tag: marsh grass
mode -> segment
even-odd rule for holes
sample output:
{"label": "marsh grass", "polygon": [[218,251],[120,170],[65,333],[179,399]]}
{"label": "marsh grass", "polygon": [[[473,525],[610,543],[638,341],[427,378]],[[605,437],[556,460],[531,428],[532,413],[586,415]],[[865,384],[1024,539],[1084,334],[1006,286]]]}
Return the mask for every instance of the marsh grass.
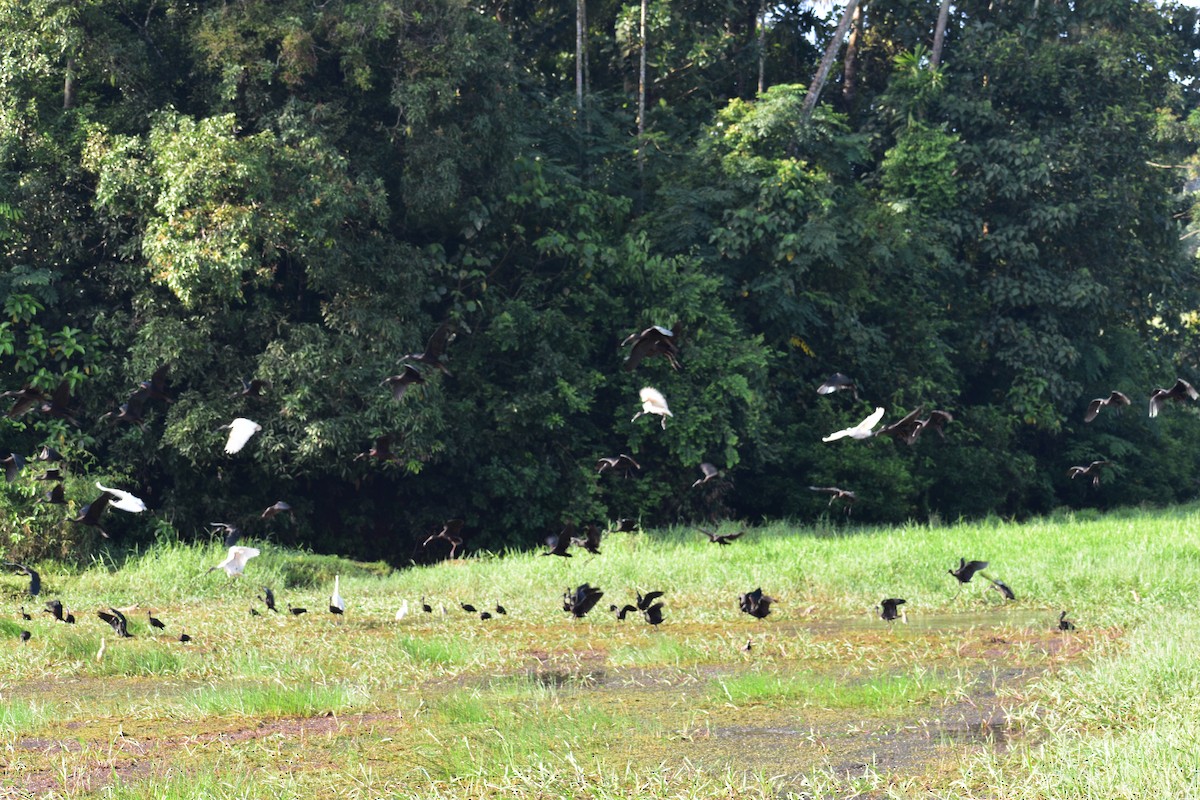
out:
{"label": "marsh grass", "polygon": [[36,730],[59,713],[55,706],[45,703],[27,699],[0,698],[0,730],[7,734],[17,734]]}
{"label": "marsh grass", "polygon": [[346,711],[364,702],[364,695],[348,685],[322,685],[289,686],[273,683],[243,685],[221,685],[205,687],[195,690],[183,706],[184,715],[263,717],[307,717]]}

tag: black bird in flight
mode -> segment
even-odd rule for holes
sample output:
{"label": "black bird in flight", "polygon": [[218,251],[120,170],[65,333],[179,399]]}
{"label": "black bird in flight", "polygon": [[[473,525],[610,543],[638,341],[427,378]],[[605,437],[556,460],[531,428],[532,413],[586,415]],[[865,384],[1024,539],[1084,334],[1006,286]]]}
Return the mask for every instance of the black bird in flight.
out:
{"label": "black bird in flight", "polygon": [[732,541],[739,538],[745,534],[745,530],[739,530],[738,532],[730,534],[722,534],[703,528],[697,528],[697,530],[705,535],[709,538],[710,543],[718,544],[723,546],[728,545]]}
{"label": "black bird in flight", "polygon": [[584,537],[580,538],[572,537],[571,542],[575,545],[582,548],[586,551],[595,555],[601,554],[599,547],[601,541],[602,533],[599,527],[590,523],[584,527]]}
{"label": "black bird in flight", "polygon": [[110,625],[120,638],[134,638],[128,631],[126,618],[118,609],[110,607],[108,612],[104,611],[97,612],[98,617]]}
{"label": "black bird in flight", "polygon": [[1100,482],[1100,477],[1102,469],[1113,462],[1107,460],[1092,461],[1088,466],[1074,466],[1070,467],[1067,474],[1072,479],[1081,476],[1086,476],[1091,478],[1093,487],[1098,487]]}
{"label": "black bird in flight", "polygon": [[262,391],[266,389],[270,389],[271,385],[269,381],[257,378],[249,379],[242,377],[241,382],[242,386],[241,390],[230,395],[231,399],[239,397],[251,397],[258,398],[262,397]]}
{"label": "black bird in flight", "polygon": [[1095,419],[1099,414],[1102,408],[1111,405],[1118,408],[1131,405],[1131,400],[1128,396],[1121,392],[1113,390],[1107,398],[1097,398],[1092,400],[1089,404],[1084,417],[1084,422],[1089,423]]}
{"label": "black bird in flight", "polygon": [[1058,629],[1061,631],[1070,631],[1075,630],[1075,626],[1073,622],[1067,619],[1067,611],[1063,610],[1060,614],[1058,622]]}
{"label": "black bird in flight", "polygon": [[1007,600],[1016,600],[1015,594],[1011,588],[1002,581],[989,577],[988,579],[996,590],[1000,592]]}
{"label": "black bird in flight", "polygon": [[644,612],[649,608],[654,601],[663,596],[664,592],[660,591],[652,591],[643,596],[640,592],[636,592],[636,601],[637,609]]}
{"label": "black bird in flight", "polygon": [[896,422],[883,426],[874,432],[873,436],[891,436],[894,440],[903,442],[909,445],[913,444],[920,435],[922,427],[922,422],[919,418],[923,410],[923,405],[918,407]]}
{"label": "black bird in flight", "polygon": [[818,395],[830,395],[842,391],[850,391],[854,399],[858,401],[857,387],[854,381],[848,376],[839,372],[833,374],[823,383],[817,388]]}
{"label": "black bird in flight", "polygon": [[922,421],[919,433],[927,429],[932,429],[940,438],[945,439],[944,428],[946,424],[953,421],[953,415],[948,412],[939,410],[930,411],[929,417]]}
{"label": "black bird in flight", "polygon": [[161,630],[165,629],[165,624],[159,619],[153,616],[149,610],[147,610],[148,621],[150,625],[154,628]]}
{"label": "black bird in flight", "polygon": [[961,583],[966,583],[970,582],[976,572],[986,568],[990,562],[974,560],[968,562],[964,559],[960,557],[960,564],[958,568],[948,570],[948,573],[952,575]]}
{"label": "black bird in flight", "polygon": [[14,404],[6,413],[6,417],[12,419],[18,418],[45,401],[46,397],[42,391],[26,384],[19,390],[12,390],[4,392],[0,397],[14,399]]}
{"label": "black bird in flight", "polygon": [[242,535],[242,531],[236,525],[222,522],[214,522],[208,524],[216,531],[225,531],[223,543],[225,547],[233,547],[240,539]]}
{"label": "black bird in flight", "polygon": [[101,416],[101,420],[107,420],[113,423],[125,423],[135,425],[140,429],[144,429],[145,421],[143,415],[143,402],[132,398],[128,402],[120,404],[118,410],[108,412]]}
{"label": "black bird in flight", "polygon": [[4,464],[6,482],[10,483],[14,482],[23,468],[25,463],[25,459],[17,453],[12,453],[0,460],[0,464]]}
{"label": "black bird in flight", "polygon": [[563,598],[563,610],[569,612],[576,618],[582,618],[592,609],[603,595],[603,591],[584,582],[572,592],[568,587]]}
{"label": "black bird in flight", "polygon": [[616,525],[611,532],[635,532],[639,529],[638,520],[631,518],[622,518],[617,520]]}
{"label": "black bird in flight", "polygon": [[99,522],[101,516],[108,505],[112,496],[107,492],[103,492],[97,499],[84,506],[77,517],[72,520],[73,522],[95,527],[102,537],[109,538],[108,534],[100,527]]}
{"label": "black bird in flight", "polygon": [[830,498],[828,505],[830,508],[837,501],[841,501],[845,503],[845,514],[850,515],[853,504],[858,500],[855,491],[842,489],[838,487],[826,487],[808,486],[810,491],[829,494]]}
{"label": "black bird in flight", "polygon": [[65,477],[62,473],[60,468],[55,467],[46,469],[43,473],[38,475],[33,479],[40,481],[52,481],[61,482],[65,480]]}
{"label": "black bird in flight", "polygon": [[764,595],[761,588],[757,588],[751,592],[746,593],[739,596],[739,607],[743,612],[760,619],[762,619],[769,615],[771,603],[775,602],[774,598]]}
{"label": "black bird in flight", "polygon": [[626,454],[619,454],[618,456],[612,457],[601,457],[597,462],[597,473],[602,473],[609,469],[622,472],[624,477],[629,478],[633,470],[640,470],[640,464],[630,456]]}
{"label": "black bird in flight", "polygon": [[410,385],[426,383],[425,378],[413,365],[405,365],[402,372],[384,379],[380,385],[386,385],[391,389],[394,401],[400,401],[407,391]]}
{"label": "black bird in flight", "polygon": [[52,463],[64,461],[63,456],[54,448],[46,444],[35,458],[40,462],[48,462]]}
{"label": "black bird in flight", "polygon": [[435,331],[429,340],[423,352],[404,355],[401,360],[412,360],[425,365],[436,368],[445,374],[451,375],[445,365],[446,358],[445,351],[449,343],[455,338],[455,334],[449,323],[443,322]]}
{"label": "black bird in flight", "polygon": [[79,423],[74,417],[69,408],[71,398],[69,381],[63,380],[56,389],[53,395],[47,400],[43,400],[40,406],[40,411],[47,416],[63,420],[75,427],[80,427]]}
{"label": "black bird in flight", "polygon": [[143,403],[147,400],[160,400],[169,404],[175,401],[167,392],[167,377],[170,367],[168,363],[157,368],[149,380],[141,381],[138,388],[130,395],[130,402]]}
{"label": "black bird in flight", "polygon": [[625,359],[624,368],[632,372],[644,359],[656,356],[660,356],[666,359],[676,371],[680,368],[678,360],[679,352],[673,331],[664,327],[655,325],[642,331],[631,334],[622,342],[621,347],[632,345],[630,353]]}
{"label": "black bird in flight", "polygon": [[16,570],[28,576],[30,580],[28,591],[30,597],[35,597],[41,592],[41,581],[39,573],[33,569],[22,564],[10,562],[5,562],[4,567]]}
{"label": "black bird in flight", "polygon": [[355,460],[360,460],[366,458],[372,458],[385,463],[393,462],[399,460],[398,456],[392,452],[391,447],[393,440],[393,436],[389,434],[377,436],[372,446],[366,452],[355,455]]}
{"label": "black bird in flight", "polygon": [[422,546],[426,547],[432,542],[436,540],[445,540],[451,544],[451,549],[448,558],[453,559],[459,546],[463,544],[463,538],[460,534],[461,530],[465,523],[463,519],[451,519],[444,524],[441,530],[433,534],[426,539]]}
{"label": "black bird in flight", "polygon": [[59,599],[53,599],[46,602],[44,611],[51,614],[57,621],[63,622],[69,624],[74,624],[75,620],[73,614],[66,610]]}
{"label": "black bird in flight", "polygon": [[714,465],[708,462],[702,462],[699,466],[702,476],[691,485],[692,488],[702,485],[720,476],[720,470]]}
{"label": "black bird in flight", "polygon": [[261,514],[260,518],[269,520],[281,513],[292,513],[292,507],[286,502],[281,500],[267,507]]}
{"label": "black bird in flight", "polygon": [[65,491],[62,484],[57,484],[48,492],[42,497],[42,502],[50,504],[66,504]]}
{"label": "black bird in flight", "polygon": [[269,587],[263,585],[262,590],[263,594],[258,596],[258,599],[262,600],[267,608],[272,611],[278,613],[275,597],[273,590]]}
{"label": "black bird in flight", "polygon": [[1180,377],[1170,389],[1156,388],[1152,393],[1149,400],[1149,417],[1154,418],[1169,400],[1181,402],[1200,399],[1200,393],[1188,382]]}
{"label": "black bird in flight", "polygon": [[906,600],[901,598],[887,598],[882,601],[881,606],[881,618],[886,621],[891,622],[901,617],[901,612],[897,610],[899,606],[906,603]]}
{"label": "black bird in flight", "polygon": [[543,556],[558,556],[566,558],[572,557],[568,550],[577,530],[576,524],[572,522],[566,522],[563,528],[559,535],[547,537],[545,543],[551,549],[542,553]]}

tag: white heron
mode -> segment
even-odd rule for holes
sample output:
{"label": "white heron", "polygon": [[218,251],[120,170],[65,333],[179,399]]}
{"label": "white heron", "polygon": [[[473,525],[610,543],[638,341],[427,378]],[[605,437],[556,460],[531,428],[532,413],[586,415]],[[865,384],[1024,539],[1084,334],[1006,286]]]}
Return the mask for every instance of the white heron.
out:
{"label": "white heron", "polygon": [[221,568],[231,577],[242,574],[246,564],[249,560],[260,555],[260,550],[252,547],[238,546],[230,546],[227,557],[219,564],[209,569],[208,573]]}
{"label": "white heron", "polygon": [[345,608],[345,603],[340,594],[340,576],[335,576],[335,586],[329,602],[329,611],[334,614],[339,615],[344,614]]}
{"label": "white heron", "polygon": [[645,387],[640,390],[639,395],[642,402],[642,410],[633,416],[631,423],[643,415],[649,414],[660,415],[661,427],[665,430],[665,421],[667,417],[673,416],[662,393],[651,387]]}
{"label": "white heron", "polygon": [[105,492],[112,496],[108,503],[111,507],[132,513],[139,513],[147,510],[144,501],[132,494],[123,490],[106,487],[97,481],[96,485],[100,490]]}
{"label": "white heron", "polygon": [[852,427],[841,430],[822,438],[822,442],[828,442],[847,437],[861,440],[871,437],[874,426],[880,422],[885,412],[884,407],[876,407],[874,412],[857,425]]}
{"label": "white heron", "polygon": [[398,621],[402,620],[408,614],[409,608],[408,602],[405,598],[401,603],[395,615],[395,619]]}
{"label": "white heron", "polygon": [[260,425],[246,418],[235,418],[232,422],[220,427],[230,431],[225,447],[225,453],[234,454],[240,451],[251,437],[263,429]]}

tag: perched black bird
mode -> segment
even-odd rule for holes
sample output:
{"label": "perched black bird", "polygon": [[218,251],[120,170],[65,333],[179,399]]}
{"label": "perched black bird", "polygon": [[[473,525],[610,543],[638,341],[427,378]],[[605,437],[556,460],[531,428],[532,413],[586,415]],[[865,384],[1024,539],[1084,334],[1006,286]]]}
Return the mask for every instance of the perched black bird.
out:
{"label": "perched black bird", "polygon": [[575,523],[567,522],[558,536],[550,536],[545,541],[546,545],[551,549],[542,553],[543,556],[557,556],[569,558],[573,555],[567,551],[577,530]]}
{"label": "perched black bird", "polygon": [[1073,622],[1067,619],[1067,611],[1063,610],[1060,614],[1058,625],[1058,629],[1061,631],[1070,631],[1075,630],[1075,626]]}
{"label": "perched black bird", "polygon": [[658,602],[643,610],[643,616],[647,623],[651,625],[659,625],[663,620],[662,603]]}
{"label": "perched black bird", "polygon": [[454,519],[446,521],[441,530],[433,534],[426,539],[422,546],[426,547],[432,542],[436,540],[445,540],[451,544],[451,549],[449,554],[449,558],[454,559],[458,547],[462,545],[464,539],[460,534],[461,530],[465,523],[463,519]]}
{"label": "perched black bird", "polygon": [[424,597],[421,597],[421,603],[422,609],[424,613],[432,613],[432,606],[426,602]]}
{"label": "perched black bird", "polygon": [[62,484],[58,484],[43,496],[42,502],[52,504],[66,504],[65,493],[64,488]]}
{"label": "perched black bird", "polygon": [[603,591],[584,582],[572,592],[569,588],[564,594],[563,603],[563,610],[569,612],[576,618],[582,618],[592,609],[603,595]]}
{"label": "perched black bird", "polygon": [[10,483],[14,482],[23,468],[25,463],[25,459],[17,453],[11,453],[0,461],[4,466],[6,482]]}
{"label": "perched black bird", "polygon": [[481,620],[487,620],[492,618],[492,614],[487,611],[483,611],[478,613]]}
{"label": "perched black bird", "polygon": [[901,598],[887,598],[882,601],[881,606],[881,618],[886,621],[890,622],[900,618],[901,614],[898,610],[898,606],[906,603],[906,600]]}
{"label": "perched black bird", "polygon": [[1154,418],[1169,400],[1181,402],[1200,399],[1200,393],[1188,382],[1180,377],[1170,389],[1156,388],[1152,393],[1149,400],[1149,417]]}
{"label": "perched black bird", "polygon": [[234,524],[221,522],[208,523],[217,531],[223,530],[225,533],[223,544],[227,547],[233,547],[240,539],[243,531]]}
{"label": "perched black bird", "polygon": [[449,343],[455,338],[455,334],[449,323],[443,322],[435,331],[429,340],[424,351],[419,353],[414,353],[403,356],[402,360],[413,360],[442,371],[446,375],[450,374],[445,365],[446,358],[445,351]]}
{"label": "perched black bird", "polygon": [[260,616],[261,616],[261,614],[256,608],[252,607],[249,610],[250,615],[255,617]]}
{"label": "perched black bird", "polygon": [[738,532],[730,534],[721,534],[702,528],[696,528],[710,539],[710,543],[721,545],[728,545],[732,541],[739,538],[745,534],[745,530],[739,530]]}
{"label": "perched black bird", "polygon": [[1098,487],[1102,469],[1113,462],[1107,460],[1092,461],[1088,466],[1074,466],[1070,467],[1067,474],[1072,479],[1081,476],[1091,477],[1093,487]]}
{"label": "perched black bird", "polygon": [[30,597],[35,597],[41,592],[41,581],[39,573],[33,569],[22,564],[9,562],[5,562],[4,567],[16,570],[28,576],[30,579],[28,590]]}
{"label": "perched black bird", "polygon": [[292,512],[292,507],[286,502],[281,500],[274,503],[263,511],[260,518],[269,520],[281,513],[288,513]]}
{"label": "perched black bird", "polygon": [[818,395],[829,395],[841,391],[850,391],[854,399],[858,401],[857,388],[856,383],[848,376],[839,372],[833,374],[822,384],[817,389]]}
{"label": "perched black bird", "polygon": [[770,611],[770,605],[776,601],[772,598],[763,594],[761,588],[756,588],[754,591],[743,594],[739,596],[739,606],[742,611],[751,615],[757,618],[762,619],[769,615]]}
{"label": "perched black bird", "polygon": [[23,642],[28,642],[31,638],[31,632],[27,630],[21,630],[19,636],[20,640]]}
{"label": "perched black bird", "polygon": [[965,583],[970,582],[976,572],[987,567],[989,562],[975,560],[968,562],[964,559],[960,557],[960,564],[958,568],[948,570],[948,573],[952,575],[961,583]]}
{"label": "perched black bird", "polygon": [[83,507],[77,517],[71,521],[94,527],[105,538],[109,538],[108,534],[99,526],[99,520],[104,511],[107,507],[112,496],[107,492],[103,492],[97,499]]}
{"label": "perched black bird", "polygon": [[599,547],[602,534],[598,526],[590,523],[584,527],[584,538],[572,538],[572,543],[595,555],[601,554]]}
{"label": "perched black bird", "polygon": [[147,610],[148,621],[151,626],[158,629],[162,630],[166,627],[164,623],[159,619],[153,616],[149,610]]}
{"label": "perched black bird", "polygon": [[602,473],[609,469],[621,471],[626,478],[630,477],[632,470],[636,470],[640,469],[640,464],[630,456],[626,454],[619,454],[618,456],[612,457],[601,457],[597,462],[597,473]]}
{"label": "perched black bird", "polygon": [[706,483],[720,476],[721,472],[716,466],[708,462],[704,462],[699,465],[703,477],[696,480],[691,486],[691,489]]}
{"label": "perched black bird", "polygon": [[53,599],[46,602],[44,610],[46,613],[50,613],[55,619],[61,622],[64,621],[64,608],[60,600],[56,599]]}
{"label": "perched black bird", "polygon": [[609,609],[619,621],[624,621],[628,612],[638,610],[636,606],[634,605],[627,604],[619,608],[614,604],[610,604]]}
{"label": "perched black bird", "polygon": [[469,613],[477,613],[476,607],[471,604],[467,603],[460,603],[460,607],[465,611]]}
{"label": "perched black bird", "polygon": [[679,370],[679,350],[674,340],[675,336],[674,332],[667,328],[655,325],[642,331],[631,334],[622,342],[621,347],[632,345],[630,353],[625,359],[624,366],[626,370],[633,371],[645,358],[660,356],[666,359],[674,369]]}
{"label": "perched black bird", "polygon": [[1007,600],[1015,600],[1015,594],[1011,588],[1003,582],[997,579],[989,578],[994,588],[1002,594]]}
{"label": "perched black bird", "polygon": [[186,643],[191,641],[192,637],[186,633],[181,633],[179,637],[178,641],[182,643]]}
{"label": "perched black bird", "polygon": [[117,609],[110,607],[108,612],[102,611],[97,612],[98,617],[110,625],[120,638],[134,638],[128,631],[127,624],[127,620],[123,614]]}
{"label": "perched black bird", "polygon": [[274,594],[272,589],[263,585],[262,590],[263,594],[258,596],[260,600],[262,600],[267,608],[272,611],[278,613]]}
{"label": "perched black bird", "polygon": [[289,607],[289,611],[292,615],[297,616],[307,613],[307,609],[302,607]]}
{"label": "perched black bird", "polygon": [[410,385],[426,383],[424,376],[413,365],[406,365],[401,373],[384,379],[380,385],[386,385],[392,390],[393,400],[398,402],[402,399]]}
{"label": "perched black bird", "polygon": [[1107,398],[1097,398],[1092,400],[1089,404],[1084,417],[1084,422],[1089,423],[1095,419],[1099,414],[1102,408],[1111,405],[1118,407],[1127,406],[1131,405],[1131,399],[1123,393],[1118,391],[1112,391]]}
{"label": "perched black bird", "polygon": [[495,613],[502,615],[507,615],[507,611],[505,607],[498,603],[497,603],[495,607]]}
{"label": "perched black bird", "polygon": [[31,620],[32,616],[25,610],[23,606],[20,609],[20,613],[23,620]]}

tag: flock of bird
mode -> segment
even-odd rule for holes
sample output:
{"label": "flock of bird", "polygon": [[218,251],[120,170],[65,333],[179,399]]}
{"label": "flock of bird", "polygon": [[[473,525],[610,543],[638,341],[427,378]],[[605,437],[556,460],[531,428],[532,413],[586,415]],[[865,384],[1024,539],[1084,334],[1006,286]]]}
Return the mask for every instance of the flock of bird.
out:
{"label": "flock of bird", "polygon": [[[895,422],[878,427],[887,411],[877,406],[861,423],[827,434],[821,441],[864,440],[884,435],[912,446],[927,429],[944,439],[946,426],[955,419],[948,411],[917,408]],[[429,340],[424,351],[402,356],[403,370],[380,381],[398,403],[410,386],[424,384],[429,369],[448,375],[446,349],[456,336],[450,324],[442,323]],[[68,381],[63,380],[50,395],[29,385],[0,395],[14,402],[5,415],[13,420],[33,411],[78,427]],[[169,365],[163,365],[132,391],[126,400],[100,418],[104,422],[144,427],[146,406],[151,402],[174,403],[168,387]],[[630,348],[623,367],[631,372],[649,358],[662,358],[678,371],[680,352],[671,329],[655,325],[628,336],[620,345]],[[69,521],[93,527],[104,539],[109,537],[100,524],[106,510],[111,508],[134,514],[147,511],[146,503],[131,492],[95,482],[100,494]],[[604,531],[596,524],[566,523],[559,534],[547,538],[545,555],[570,558],[572,545],[598,556]],[[239,545],[241,527],[231,522],[212,522],[209,527],[222,534],[228,556],[208,571],[221,570],[231,577],[242,575],[249,561],[261,554],[258,548]],[[62,481],[62,455],[48,444],[32,459],[47,466],[33,479],[56,484],[41,498],[44,503],[66,505]],[[663,622],[662,591],[636,592],[636,603],[608,607],[619,621],[631,611],[639,611],[651,626]],[[219,429],[228,431],[223,450],[228,455],[238,454],[263,427],[247,417],[237,417]],[[1149,400],[1149,417],[1156,417],[1167,403],[1200,399],[1200,395],[1190,383],[1180,378],[1172,387],[1155,389]],[[605,592],[586,583],[564,593],[563,610],[580,619],[595,607]],[[662,391],[647,385],[638,392],[641,408],[630,420],[657,415],[663,429],[673,415]],[[463,543],[463,519],[450,519],[423,541],[424,548],[439,541],[449,544],[449,557],[454,559]],[[960,560],[959,568],[947,571],[963,585],[979,572],[1008,600],[1016,597],[1005,583],[984,573],[988,562]],[[738,595],[739,609],[759,619],[767,617],[775,600],[758,589]],[[595,470],[630,477],[642,468],[634,457],[624,453],[598,459]],[[859,388],[852,378],[839,372],[831,376],[815,390],[824,397],[847,391],[857,402]],[[1106,408],[1132,405],[1128,395],[1117,391],[1089,403],[1083,422],[1092,422]],[[835,486],[809,486],[811,491],[830,495],[829,504],[843,502],[847,515],[858,497],[854,491]],[[120,609],[112,607],[96,613],[121,638],[129,637],[128,621]],[[392,461],[391,436],[383,433],[360,458]],[[241,378],[241,387],[230,398],[261,397],[271,383],[257,378]],[[28,461],[18,453],[10,453],[1,460],[8,484],[18,480]],[[1086,466],[1071,466],[1069,477],[1085,476],[1098,486],[1101,471],[1113,462],[1099,459]],[[903,598],[885,598],[879,607],[882,620],[905,619]],[[26,565],[8,562],[5,566],[30,576],[29,595],[37,598],[42,588],[39,574]],[[76,618],[57,598],[46,603],[45,612],[61,622],[72,624]],[[692,489],[718,479],[724,474],[714,464],[703,462]],[[336,575],[328,611],[340,617],[346,610]],[[745,532],[723,534],[698,528],[714,544],[727,546]],[[293,509],[284,501],[277,501],[257,516],[265,521]],[[278,613],[272,589],[263,586],[260,597],[269,611]],[[638,522],[621,518],[610,532],[637,530]],[[461,603],[463,609],[489,620],[494,614]],[[1074,629],[1064,610],[1059,619],[1060,630]],[[147,612],[150,627],[162,630],[165,624]],[[292,615],[307,613],[303,607],[288,607]],[[422,609],[428,613],[433,608],[422,599]],[[397,613],[397,619],[407,613],[407,603]],[[28,641],[31,633],[22,630],[21,639]],[[499,604],[496,614],[508,613]],[[182,632],[180,642],[191,638]]]}

